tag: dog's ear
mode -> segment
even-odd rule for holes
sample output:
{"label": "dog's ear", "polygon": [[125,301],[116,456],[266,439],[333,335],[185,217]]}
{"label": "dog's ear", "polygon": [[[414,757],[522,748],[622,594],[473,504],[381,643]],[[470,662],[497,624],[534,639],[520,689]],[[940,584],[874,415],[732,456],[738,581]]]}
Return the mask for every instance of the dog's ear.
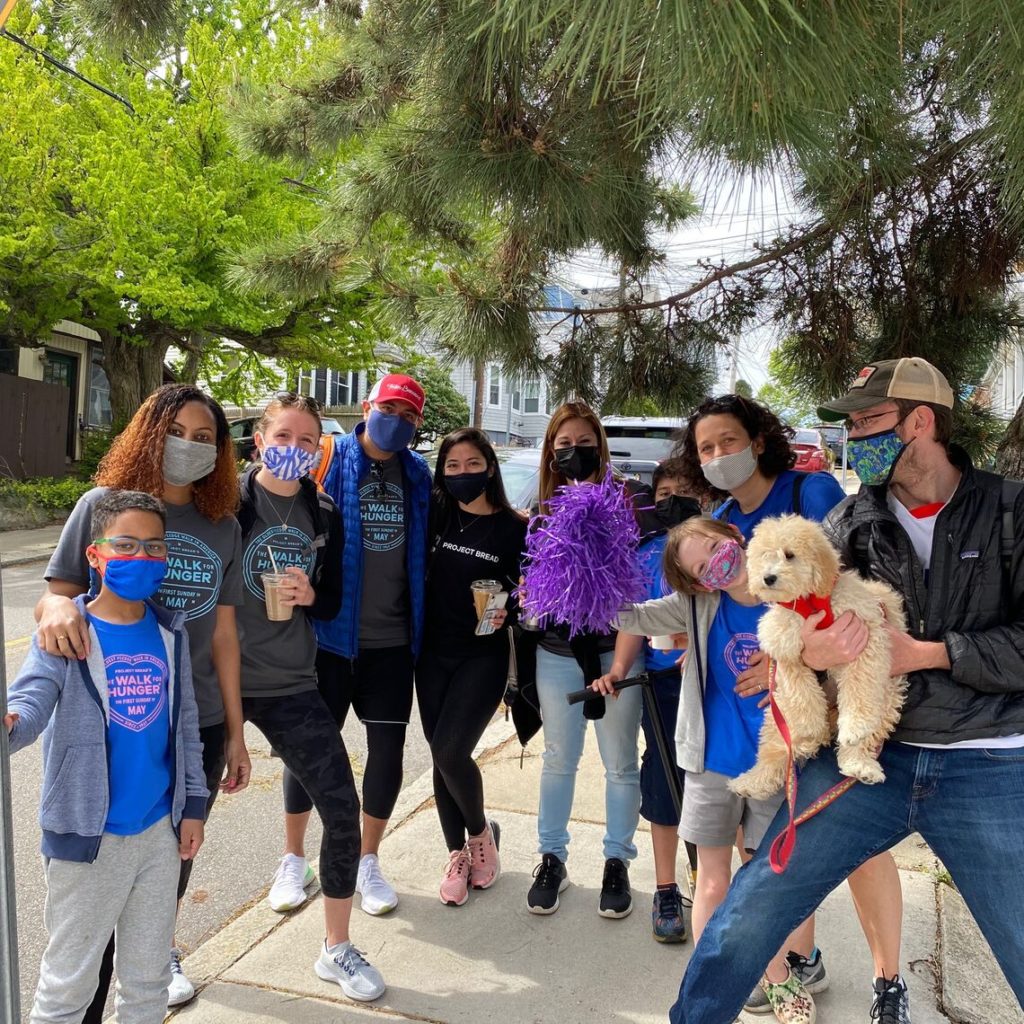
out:
{"label": "dog's ear", "polygon": [[812,547],[813,555],[811,560],[812,568],[812,581],[815,594],[823,595],[830,594],[840,570],[840,562],[838,554],[820,527],[815,527],[815,535]]}

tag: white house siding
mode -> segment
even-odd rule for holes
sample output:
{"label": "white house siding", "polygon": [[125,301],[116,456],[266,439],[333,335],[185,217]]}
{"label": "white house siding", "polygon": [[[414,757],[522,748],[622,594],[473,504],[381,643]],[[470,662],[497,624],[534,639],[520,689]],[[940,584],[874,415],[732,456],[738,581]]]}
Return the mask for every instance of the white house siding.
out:
{"label": "white house siding", "polygon": [[990,406],[995,414],[1007,420],[1012,417],[1024,398],[1024,352],[1018,344],[1007,343],[998,359],[993,363],[985,382],[985,387]]}

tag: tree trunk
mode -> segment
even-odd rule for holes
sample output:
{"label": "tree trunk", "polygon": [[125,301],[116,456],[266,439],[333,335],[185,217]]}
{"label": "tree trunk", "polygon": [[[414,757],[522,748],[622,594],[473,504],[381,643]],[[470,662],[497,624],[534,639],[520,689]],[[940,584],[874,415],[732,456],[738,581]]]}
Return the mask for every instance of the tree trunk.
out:
{"label": "tree trunk", "polygon": [[166,340],[155,340],[103,329],[100,333],[103,349],[104,368],[109,379],[113,426],[115,430],[120,430],[130,420],[146,397],[162,384],[163,359],[167,348]]}
{"label": "tree trunk", "polygon": [[1024,400],[1022,402],[1007,426],[1006,432],[997,449],[996,458],[996,468],[999,473],[1014,479],[1024,479]]}
{"label": "tree trunk", "polygon": [[190,331],[186,343],[182,346],[184,353],[184,360],[178,374],[179,382],[196,385],[199,370],[206,345],[206,340],[203,333],[199,331]]}
{"label": "tree trunk", "polygon": [[472,425],[478,429],[483,429],[483,418],[486,382],[486,367],[483,360],[477,359],[474,363],[475,386],[472,419]]}

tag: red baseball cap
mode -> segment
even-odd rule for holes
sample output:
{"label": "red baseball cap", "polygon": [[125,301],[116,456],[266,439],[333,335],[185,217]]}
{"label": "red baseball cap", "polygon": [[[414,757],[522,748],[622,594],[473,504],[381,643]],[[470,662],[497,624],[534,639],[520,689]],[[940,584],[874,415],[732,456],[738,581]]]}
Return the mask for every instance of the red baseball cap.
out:
{"label": "red baseball cap", "polygon": [[416,411],[417,415],[422,415],[425,399],[425,393],[423,387],[412,377],[402,374],[387,374],[373,386],[367,400],[371,402],[402,401],[409,405]]}

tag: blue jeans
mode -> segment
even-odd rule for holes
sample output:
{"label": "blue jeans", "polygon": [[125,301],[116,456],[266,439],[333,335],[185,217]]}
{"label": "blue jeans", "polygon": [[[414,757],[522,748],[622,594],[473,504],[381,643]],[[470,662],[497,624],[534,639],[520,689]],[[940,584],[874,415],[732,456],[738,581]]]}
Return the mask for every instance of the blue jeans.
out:
{"label": "blue jeans", "polygon": [[[947,868],[977,921],[1019,1002],[1024,1002],[1024,887],[1021,883],[1024,852],[1024,749],[989,750],[977,749],[948,750],[922,749],[891,742],[885,745],[880,760],[886,774],[886,782],[875,786],[857,785],[797,829],[796,849],[784,874],[775,875],[767,862],[771,840],[784,826],[787,812],[784,804],[754,858],[738,872],[724,901],[709,922],[690,961],[668,1019],[674,1024],[732,1024],[770,959],[796,925],[805,919],[857,866],[917,830]],[[799,810],[841,779],[833,750],[827,750],[806,766],[799,779]]]}
{"label": "blue jeans", "polygon": [[[540,648],[537,657],[537,688],[543,722],[544,749],[538,817],[539,853],[552,853],[565,862],[570,839],[568,827],[574,796],[576,776],[584,746],[586,727],[582,704],[568,706],[564,695],[584,687],[584,676],[574,657],[556,655]],[[622,691],[618,699],[607,698],[605,717],[594,722],[600,754],[605,770],[606,831],[603,848],[605,858],[618,858],[628,862],[637,856],[637,849],[633,841],[639,818],[640,794],[638,759],[638,736],[643,696],[638,686]],[[602,672],[610,669],[613,653],[607,652],[601,656]],[[643,671],[641,662],[630,671]]]}

